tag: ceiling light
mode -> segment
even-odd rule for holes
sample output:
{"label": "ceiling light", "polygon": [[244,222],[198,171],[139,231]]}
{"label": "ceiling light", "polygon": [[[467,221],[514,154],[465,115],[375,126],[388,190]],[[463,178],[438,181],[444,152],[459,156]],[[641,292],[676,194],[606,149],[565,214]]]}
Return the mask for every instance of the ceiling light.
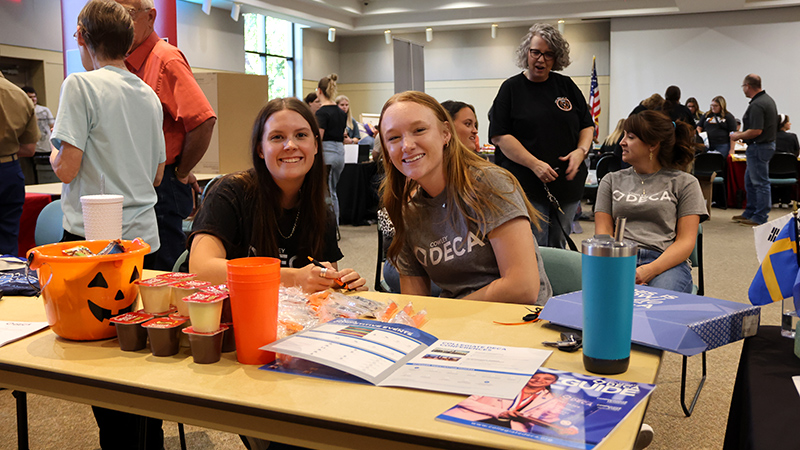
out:
{"label": "ceiling light", "polygon": [[203,0],[202,6],[202,10],[206,15],[210,15],[211,9],[211,0]]}
{"label": "ceiling light", "polygon": [[498,26],[497,24],[492,24],[491,27],[491,36],[494,40],[497,36],[497,32]]}
{"label": "ceiling light", "polygon": [[426,40],[427,42],[431,42],[433,37],[433,32],[432,28],[428,27],[425,31],[426,35]]}
{"label": "ceiling light", "polygon": [[559,32],[563,34],[564,33],[565,25],[565,20],[561,19],[563,20],[558,20],[558,24],[557,27]]}
{"label": "ceiling light", "polygon": [[241,10],[241,3],[238,3],[234,2],[232,6],[231,13],[231,17],[233,20],[238,22],[239,17]]}
{"label": "ceiling light", "polygon": [[392,43],[392,39],[391,30],[386,30],[384,31],[385,41],[387,45]]}
{"label": "ceiling light", "polygon": [[334,42],[335,40],[336,29],[332,27],[328,29],[328,41],[330,42]]}

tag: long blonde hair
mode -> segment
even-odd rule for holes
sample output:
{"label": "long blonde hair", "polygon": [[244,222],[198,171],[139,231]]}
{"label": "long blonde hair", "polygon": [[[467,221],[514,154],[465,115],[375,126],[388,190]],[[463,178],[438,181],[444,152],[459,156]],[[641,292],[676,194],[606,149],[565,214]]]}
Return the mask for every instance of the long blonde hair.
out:
{"label": "long blonde hair", "polygon": [[[511,173],[485,160],[469,149],[460,141],[451,118],[438,101],[429,95],[416,91],[407,91],[392,96],[382,108],[379,124],[379,128],[384,124],[384,115],[389,107],[399,102],[413,102],[432,110],[437,119],[449,129],[450,138],[443,148],[443,162],[445,185],[446,204],[456,206],[450,209],[450,224],[456,224],[458,215],[469,221],[477,225],[481,239],[487,226],[487,213],[496,214],[500,212],[500,208],[490,200],[494,197],[503,197],[512,192],[517,191],[521,192],[531,223],[539,230],[541,216],[532,206],[523,192],[519,183]],[[395,227],[395,237],[388,251],[388,258],[395,262],[405,241],[406,228],[403,218],[403,214],[418,186],[417,182],[408,178],[394,166],[388,153],[384,132],[379,129],[382,149],[384,171],[386,175],[381,185],[382,201]],[[486,179],[485,171],[490,168],[502,173],[512,185],[512,191],[501,191],[489,182],[482,182],[478,179]]]}
{"label": "long blonde hair", "polygon": [[623,127],[625,120],[624,118],[619,120],[613,132],[607,136],[606,140],[604,141],[604,145],[612,146],[618,143],[624,132]]}
{"label": "long blonde hair", "polygon": [[[341,94],[343,95],[339,95],[335,98],[334,103],[339,107],[339,103],[343,100],[347,100],[347,101],[349,105],[350,101],[349,98],[345,95]],[[348,127],[352,126],[352,121],[351,108],[348,108],[347,115],[347,125]]]}

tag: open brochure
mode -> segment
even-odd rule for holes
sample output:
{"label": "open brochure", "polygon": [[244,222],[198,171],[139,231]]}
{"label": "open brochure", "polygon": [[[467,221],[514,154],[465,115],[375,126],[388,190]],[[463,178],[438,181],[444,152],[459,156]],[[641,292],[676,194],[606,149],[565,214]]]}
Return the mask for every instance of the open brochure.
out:
{"label": "open brochure", "polygon": [[565,447],[589,450],[600,444],[639,403],[646,399],[656,385],[623,381],[544,368],[540,368],[513,400],[474,395],[439,415],[436,419]]}
{"label": "open brochure", "polygon": [[48,326],[48,322],[29,322],[7,321],[0,321],[0,347],[7,344],[23,338],[41,330]]}
{"label": "open brochure", "polygon": [[475,394],[506,398],[513,398],[552,352],[546,350],[475,344],[442,340],[411,326],[356,319],[338,319],[290,336],[263,347],[263,350],[284,354],[325,365],[356,376],[378,386],[396,386],[470,395]]}

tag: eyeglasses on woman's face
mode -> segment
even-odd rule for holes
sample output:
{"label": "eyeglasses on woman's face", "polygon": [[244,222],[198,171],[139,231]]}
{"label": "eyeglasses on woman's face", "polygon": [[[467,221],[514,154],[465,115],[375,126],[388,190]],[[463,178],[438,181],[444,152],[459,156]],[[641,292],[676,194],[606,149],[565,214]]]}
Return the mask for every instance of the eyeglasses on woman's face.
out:
{"label": "eyeglasses on woman's face", "polygon": [[556,55],[555,53],[550,51],[546,52],[542,52],[536,49],[529,49],[529,53],[531,57],[534,61],[538,59],[543,56],[545,61],[551,61],[555,59]]}

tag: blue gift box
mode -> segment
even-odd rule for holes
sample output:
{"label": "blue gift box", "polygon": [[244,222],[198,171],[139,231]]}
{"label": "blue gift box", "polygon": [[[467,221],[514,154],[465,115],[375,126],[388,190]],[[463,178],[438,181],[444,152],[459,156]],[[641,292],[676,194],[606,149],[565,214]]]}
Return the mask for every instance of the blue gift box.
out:
{"label": "blue gift box", "polygon": [[[639,344],[689,356],[697,354],[756,334],[760,320],[760,307],[736,302],[637,285],[634,294],[634,308],[632,334],[632,342]],[[539,317],[555,324],[582,330],[582,291],[555,296],[549,300]]]}

